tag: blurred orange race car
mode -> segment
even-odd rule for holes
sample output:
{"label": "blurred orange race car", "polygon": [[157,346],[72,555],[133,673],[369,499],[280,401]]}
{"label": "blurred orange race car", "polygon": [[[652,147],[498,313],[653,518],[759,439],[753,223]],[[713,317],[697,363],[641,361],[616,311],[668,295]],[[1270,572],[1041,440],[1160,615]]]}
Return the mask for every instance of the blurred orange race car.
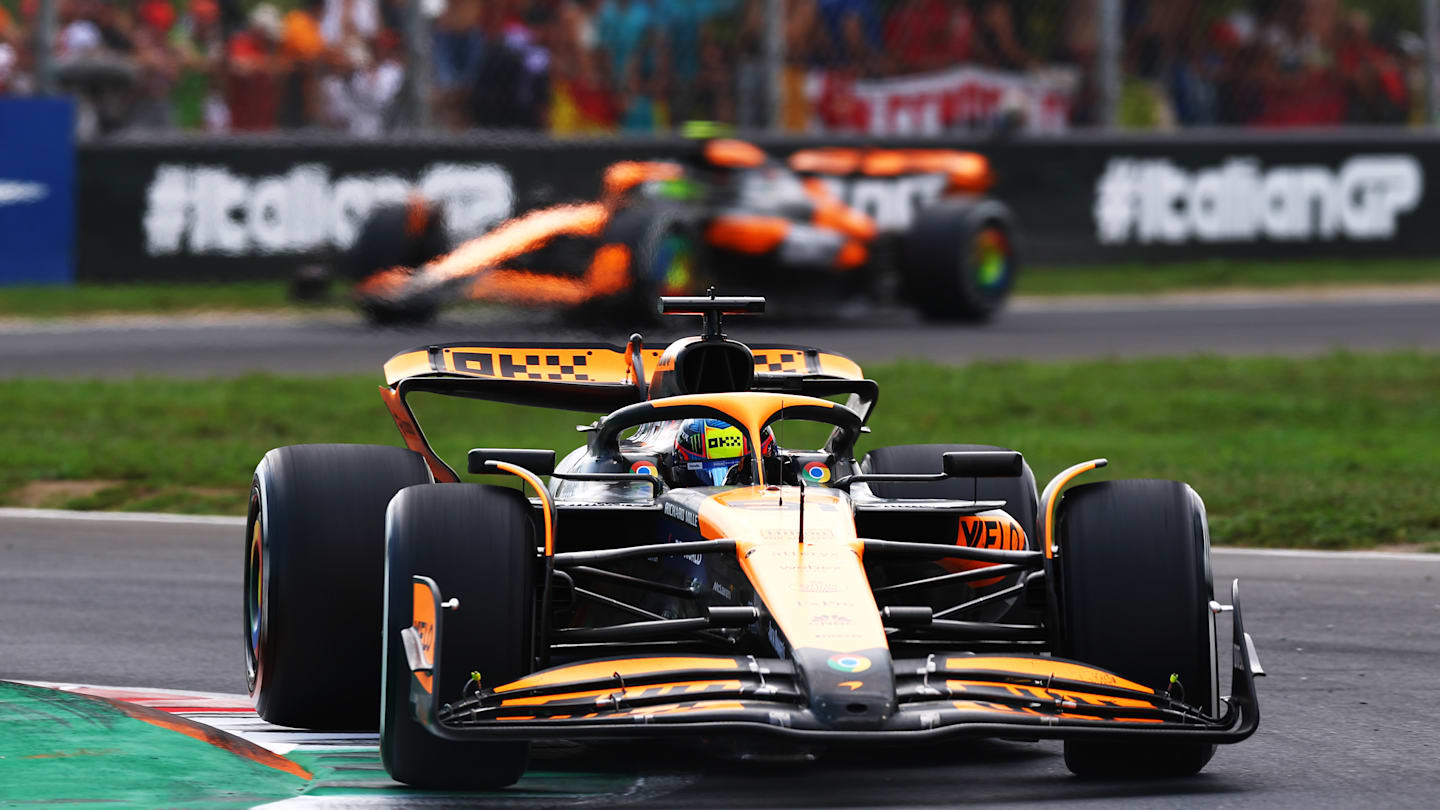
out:
{"label": "blurred orange race car", "polygon": [[650,318],[656,296],[697,293],[716,283],[785,300],[787,296],[870,302],[899,299],[932,319],[986,320],[1005,304],[1018,270],[1012,215],[1005,205],[986,196],[994,178],[984,156],[962,151],[825,148],[796,151],[784,165],[745,141],[707,140],[685,161],[623,161],[607,167],[599,201],[537,207],[446,253],[439,208],[421,199],[375,210],[342,262],[344,273],[356,282],[354,297],[373,321],[390,323],[428,321],[445,303],[466,300],[567,308],[579,316]]}

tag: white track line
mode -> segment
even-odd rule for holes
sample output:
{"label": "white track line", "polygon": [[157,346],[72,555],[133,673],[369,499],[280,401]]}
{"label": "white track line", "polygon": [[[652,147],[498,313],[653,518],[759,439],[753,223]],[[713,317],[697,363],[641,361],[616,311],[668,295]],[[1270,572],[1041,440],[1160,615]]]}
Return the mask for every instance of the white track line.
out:
{"label": "white track line", "polygon": [[[244,527],[246,520],[242,517],[156,513],[89,511],[0,507],[0,519],[70,520],[77,521],[181,524]],[[1366,551],[1330,551],[1295,549],[1243,548],[1218,546],[1212,548],[1212,553],[1218,555],[1286,557],[1339,560],[1366,560],[1408,562],[1440,562],[1440,554]]]}
{"label": "white track line", "polygon": [[246,521],[243,517],[157,513],[101,511],[89,511],[8,507],[0,507],[0,519],[82,521],[128,523],[155,523],[243,527]]}

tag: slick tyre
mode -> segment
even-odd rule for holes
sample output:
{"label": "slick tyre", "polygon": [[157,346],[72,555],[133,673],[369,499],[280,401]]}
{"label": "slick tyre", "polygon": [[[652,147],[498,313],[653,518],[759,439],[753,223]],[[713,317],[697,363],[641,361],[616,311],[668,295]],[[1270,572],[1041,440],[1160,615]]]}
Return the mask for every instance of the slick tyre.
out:
{"label": "slick tyre", "polygon": [[321,444],[281,447],[267,452],[254,473],[245,535],[244,624],[248,688],[261,718],[278,725],[316,729],[375,730],[379,688],[371,674],[380,660],[380,640],[374,630],[382,612],[385,510],[390,500],[401,488],[433,480],[422,457],[406,449],[384,446]]}
{"label": "slick tyre", "polygon": [[926,317],[932,320],[981,322],[990,319],[1006,304],[1019,269],[1010,214],[1002,204],[993,200],[973,201],[944,201],[918,211],[911,227],[900,239],[899,268],[904,297]]}
{"label": "slick tyre", "polygon": [[474,484],[435,484],[405,489],[392,500],[387,522],[386,598],[383,631],[385,650],[380,739],[383,764],[393,779],[418,787],[444,789],[493,789],[513,784],[523,775],[528,761],[529,742],[453,742],[431,734],[414,717],[410,696],[411,676],[400,633],[412,623],[412,576],[425,575],[436,581],[444,600],[458,599],[458,609],[444,612],[438,641],[440,670],[432,682],[443,703],[460,697],[472,671],[481,673],[482,684],[498,686],[531,672],[537,543],[530,504],[516,489]]}
{"label": "slick tyre", "polygon": [[[1058,524],[1062,656],[1104,668],[1140,684],[1164,690],[1175,674],[1185,702],[1211,716],[1216,715],[1218,679],[1213,622],[1208,606],[1213,594],[1208,529],[1204,504],[1189,486],[1171,480],[1116,480],[1072,487],[1061,502]],[[1079,776],[1118,777],[1186,776],[1196,773],[1209,761],[1216,747],[1210,744],[1161,742],[1119,743],[1074,740],[1064,743],[1066,767]]]}

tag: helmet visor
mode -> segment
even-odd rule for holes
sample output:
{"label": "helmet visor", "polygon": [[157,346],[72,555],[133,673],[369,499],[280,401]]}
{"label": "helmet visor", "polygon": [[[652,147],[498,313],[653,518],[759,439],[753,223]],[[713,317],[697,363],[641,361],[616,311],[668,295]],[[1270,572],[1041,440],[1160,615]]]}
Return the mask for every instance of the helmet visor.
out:
{"label": "helmet visor", "polygon": [[692,477],[702,485],[721,486],[726,484],[732,470],[740,466],[741,459],[736,458],[693,463],[686,465]]}

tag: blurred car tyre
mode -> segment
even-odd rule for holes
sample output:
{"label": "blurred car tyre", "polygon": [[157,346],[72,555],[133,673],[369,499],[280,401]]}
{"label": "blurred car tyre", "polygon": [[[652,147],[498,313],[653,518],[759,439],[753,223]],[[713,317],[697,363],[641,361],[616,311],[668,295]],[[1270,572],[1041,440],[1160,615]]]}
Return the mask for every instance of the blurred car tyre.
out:
{"label": "blurred car tyre", "polygon": [[987,321],[1005,305],[1019,269],[1013,242],[1013,219],[1007,207],[993,199],[974,200],[945,200],[918,210],[909,229],[900,236],[898,263],[903,297],[927,318],[954,321]]}
{"label": "blurred car tyre", "polygon": [[[416,269],[450,251],[443,208],[417,196],[403,203],[383,203],[375,206],[362,224],[353,243],[342,253],[337,262],[338,275],[357,284],[376,273],[397,268]],[[365,298],[360,301],[361,309],[373,324],[388,326],[419,325],[432,320],[438,312],[438,302],[430,298],[398,301]]]}

